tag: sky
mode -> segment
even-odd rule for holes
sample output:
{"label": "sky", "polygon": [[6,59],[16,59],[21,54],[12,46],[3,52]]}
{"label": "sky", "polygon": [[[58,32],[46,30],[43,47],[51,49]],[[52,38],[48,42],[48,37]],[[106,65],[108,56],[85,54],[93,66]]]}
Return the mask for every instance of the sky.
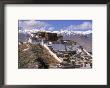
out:
{"label": "sky", "polygon": [[20,30],[30,29],[30,30],[32,29],[37,30],[35,29],[44,30],[53,31],[66,30],[81,31],[85,31],[92,30],[92,20],[18,20],[18,24],[19,30],[22,29]]}

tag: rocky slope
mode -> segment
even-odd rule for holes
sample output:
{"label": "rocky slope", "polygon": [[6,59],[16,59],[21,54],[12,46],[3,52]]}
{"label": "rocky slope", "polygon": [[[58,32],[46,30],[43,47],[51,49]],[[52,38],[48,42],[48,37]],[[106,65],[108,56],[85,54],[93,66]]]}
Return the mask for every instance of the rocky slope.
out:
{"label": "rocky slope", "polygon": [[40,57],[40,60],[42,60],[42,62],[46,63],[48,65],[56,65],[60,63],[60,62],[55,59],[49,52],[46,48],[40,45],[38,45],[27,43],[23,43],[25,44],[20,44],[19,47],[18,55],[19,53],[18,58],[18,68],[38,68],[38,65],[41,61],[40,62],[39,59]]}

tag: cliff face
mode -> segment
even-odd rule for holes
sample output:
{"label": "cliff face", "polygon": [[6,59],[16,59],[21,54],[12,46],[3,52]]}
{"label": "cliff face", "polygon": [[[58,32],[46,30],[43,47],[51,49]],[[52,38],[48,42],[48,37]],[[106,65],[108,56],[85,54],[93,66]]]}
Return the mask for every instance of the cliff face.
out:
{"label": "cliff face", "polygon": [[50,53],[45,47],[38,44],[37,45],[28,43],[23,43],[25,44],[21,44],[19,45],[18,58],[18,68],[38,68],[38,63],[39,65],[38,59],[40,58],[41,59],[40,62],[42,59],[43,62],[49,65],[56,65],[60,63],[61,62],[56,59],[55,58],[51,53],[50,55]]}

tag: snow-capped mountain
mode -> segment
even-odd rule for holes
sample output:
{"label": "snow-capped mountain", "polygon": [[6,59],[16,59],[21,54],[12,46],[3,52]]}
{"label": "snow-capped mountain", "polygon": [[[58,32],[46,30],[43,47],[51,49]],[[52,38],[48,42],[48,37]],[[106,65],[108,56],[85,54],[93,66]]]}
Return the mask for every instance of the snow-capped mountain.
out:
{"label": "snow-capped mountain", "polygon": [[40,31],[44,32],[48,32],[60,34],[73,35],[80,34],[85,35],[93,33],[92,32],[92,30],[84,31],[79,31],[67,30],[54,31],[43,30],[39,30],[35,29],[36,30],[19,30],[19,33],[28,33],[28,34]]}
{"label": "snow-capped mountain", "polygon": [[83,34],[84,35],[93,33],[92,32],[92,30],[84,31],[76,31],[66,30],[62,30],[61,29],[60,34],[65,34],[69,35],[74,34],[72,35],[79,34]]}

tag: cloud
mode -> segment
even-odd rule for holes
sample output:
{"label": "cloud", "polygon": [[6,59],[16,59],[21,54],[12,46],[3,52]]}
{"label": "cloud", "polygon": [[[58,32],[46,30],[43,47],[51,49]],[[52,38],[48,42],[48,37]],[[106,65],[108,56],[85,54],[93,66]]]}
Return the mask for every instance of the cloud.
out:
{"label": "cloud", "polygon": [[20,20],[19,23],[19,27],[24,30],[29,29],[27,30],[31,29],[29,30],[33,29],[37,29],[42,30],[44,29],[45,30],[51,27],[51,25],[45,22],[32,20]]}
{"label": "cloud", "polygon": [[[23,30],[30,30],[34,29],[39,30],[43,30],[54,31],[55,29],[56,28],[51,25],[47,23],[42,21],[30,20],[20,20],[18,21],[19,25],[19,31],[20,29]],[[75,25],[75,24],[61,28],[60,31],[61,29],[64,30],[77,31],[85,31],[93,29],[92,28],[92,23],[88,21],[86,21],[81,24],[79,24]]]}
{"label": "cloud", "polygon": [[69,30],[80,31],[91,30],[92,29],[92,25],[91,22],[83,22],[82,24],[76,25],[71,25],[69,26],[64,28],[64,29]]}
{"label": "cloud", "polygon": [[52,31],[56,28],[52,27],[49,27],[48,30],[50,31]]}

